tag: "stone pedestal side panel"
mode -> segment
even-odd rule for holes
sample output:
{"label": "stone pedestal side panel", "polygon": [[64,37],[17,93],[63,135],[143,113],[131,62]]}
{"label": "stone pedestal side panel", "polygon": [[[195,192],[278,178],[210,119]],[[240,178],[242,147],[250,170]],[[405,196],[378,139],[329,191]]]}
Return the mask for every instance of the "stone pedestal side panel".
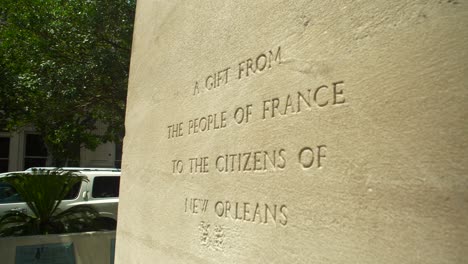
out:
{"label": "stone pedestal side panel", "polygon": [[466,263],[468,255],[468,3],[464,0],[406,1],[276,1],[169,1],[139,0],[137,6],[127,111],[115,263]]}

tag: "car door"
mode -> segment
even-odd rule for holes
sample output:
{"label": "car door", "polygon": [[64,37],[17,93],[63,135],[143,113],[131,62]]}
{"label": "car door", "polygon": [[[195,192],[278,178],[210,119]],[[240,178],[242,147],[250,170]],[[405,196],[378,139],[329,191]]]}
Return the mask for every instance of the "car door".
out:
{"label": "car door", "polygon": [[119,192],[120,176],[95,176],[90,183],[91,187],[88,204],[94,207],[99,213],[102,217],[106,217],[110,218],[117,219],[117,211],[119,198]]}
{"label": "car door", "polygon": [[27,205],[19,195],[13,187],[6,183],[0,183],[0,216],[11,210],[19,211],[25,213],[32,214],[32,212]]}
{"label": "car door", "polygon": [[61,211],[67,210],[71,207],[82,204],[86,204],[87,198],[86,200],[86,196],[88,192],[88,183],[83,181],[75,184],[61,202],[58,208]]}

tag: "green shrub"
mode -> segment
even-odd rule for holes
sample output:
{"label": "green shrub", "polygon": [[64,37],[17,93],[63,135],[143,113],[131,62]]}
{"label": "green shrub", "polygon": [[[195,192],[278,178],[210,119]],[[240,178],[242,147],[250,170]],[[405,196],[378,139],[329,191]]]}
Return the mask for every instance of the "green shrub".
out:
{"label": "green shrub", "polygon": [[99,216],[98,212],[91,207],[83,205],[75,206],[63,211],[59,211],[59,205],[75,184],[85,181],[88,181],[86,176],[77,175],[73,172],[57,169],[55,170],[35,170],[30,173],[19,173],[11,174],[0,178],[0,182],[7,183],[13,187],[32,211],[32,215],[18,211],[9,211],[0,217],[0,236],[19,236],[30,235],[53,234],[88,231],[95,230],[95,220]]}

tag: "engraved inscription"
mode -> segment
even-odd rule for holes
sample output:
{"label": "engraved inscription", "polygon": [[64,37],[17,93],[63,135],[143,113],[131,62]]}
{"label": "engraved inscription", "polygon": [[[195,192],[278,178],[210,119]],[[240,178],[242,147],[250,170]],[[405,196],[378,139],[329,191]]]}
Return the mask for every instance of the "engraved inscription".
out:
{"label": "engraved inscription", "polygon": [[343,89],[344,81],[334,82],[331,87],[324,85],[319,86],[313,89],[309,89],[305,92],[298,91],[295,95],[291,96],[289,93],[285,98],[277,98],[277,97],[263,101],[262,119],[273,118],[280,116],[286,116],[286,115],[299,113],[304,109],[311,110],[314,105],[319,108],[325,107],[327,106],[344,104],[346,102],[343,93],[344,93]]}
{"label": "engraved inscription", "polygon": [[190,172],[191,174],[196,173],[208,173],[209,171],[208,165],[209,163],[209,157],[195,157],[193,158],[189,158],[190,166]]}
{"label": "engraved inscription", "polygon": [[223,112],[213,114],[209,114],[209,115],[197,118],[191,119],[188,122],[188,134],[194,134],[207,131],[221,129],[226,127],[227,126],[226,121],[226,111],[221,111]]}
{"label": "engraved inscription", "polygon": [[[326,145],[320,145],[315,148],[316,149],[309,147],[305,147],[300,150],[298,156],[299,163],[301,164],[303,169],[307,169],[313,167],[311,166],[316,166],[317,168],[321,168],[322,166],[322,159],[326,158]],[[315,160],[315,165],[314,163]]]}
{"label": "engraved inscription", "polygon": [[249,58],[243,61],[238,64],[238,79],[241,79],[247,77],[252,74],[259,73],[266,69],[271,69],[272,64],[276,63],[281,64],[281,47],[279,46],[276,52],[271,50],[266,53],[262,53],[255,58]]}
{"label": "engraved inscription", "polygon": [[184,165],[182,160],[172,160],[172,172],[174,173],[178,172],[176,173],[183,173]]}
{"label": "engraved inscription", "polygon": [[227,84],[229,79],[229,73],[230,67],[227,68],[217,72],[212,75],[208,75],[205,80],[205,88],[208,90],[221,86],[223,84]]}
{"label": "engraved inscription", "polygon": [[[178,120],[171,120],[167,125],[167,138],[173,142],[188,142],[181,137],[201,138],[200,134],[219,133],[242,126],[248,126],[260,122],[275,124],[281,119],[300,114],[317,114],[323,111],[337,109],[348,104],[345,81],[338,79],[327,82],[311,84],[300,89],[289,87],[277,91],[287,91],[281,94],[266,95],[254,102],[245,101],[232,105],[220,104],[220,108]],[[306,142],[294,149],[277,146],[266,149],[240,149],[206,153],[179,153],[167,165],[176,177],[180,177],[197,175],[203,177],[216,175],[220,177],[260,174],[264,178],[265,174],[277,176],[283,173],[267,173],[284,171],[293,166],[297,169],[309,172],[302,175],[324,174],[329,163],[328,154],[334,150],[322,142]],[[290,212],[286,204],[276,201],[245,201],[240,200],[186,197],[184,203],[184,214],[188,217],[216,219],[216,223],[223,222],[240,223],[257,226],[262,225],[281,228],[290,225]],[[233,65],[227,65],[200,76],[194,83],[191,95],[199,97],[206,93],[235,88],[236,83],[246,82],[282,64],[282,47],[278,46],[253,56],[248,56]],[[199,225],[201,245],[210,249],[221,250],[225,241],[225,227],[202,220]]]}
{"label": "engraved inscription", "polygon": [[[228,67],[224,69],[216,72],[207,76],[204,80],[204,88],[208,91],[219,87],[223,85],[226,85],[229,81],[229,75],[230,67]],[[193,91],[193,95],[199,94],[200,90],[198,80],[195,84]]]}
{"label": "engraved inscription", "polygon": [[234,119],[237,124],[246,123],[248,123],[252,115],[252,104],[248,104],[244,107],[237,107],[234,112]]}
{"label": "engraved inscription", "polygon": [[267,151],[265,150],[261,151],[257,151],[238,153],[226,154],[218,155],[215,163],[216,171],[225,173],[230,172],[262,171],[275,170],[280,169],[284,169],[286,165],[286,156],[285,158],[286,150],[284,149],[280,149],[278,150]]}
{"label": "engraved inscription", "polygon": [[[238,80],[263,72],[270,69],[275,65],[281,64],[281,46],[276,47],[278,48],[261,53],[256,56],[242,60],[234,66],[229,66],[206,75],[199,81],[197,80],[193,86],[192,93],[193,96],[199,95],[205,92],[208,92],[216,90],[221,87],[227,86],[231,79]],[[237,77],[231,78],[231,69]]]}
{"label": "engraved inscription", "polygon": [[235,106],[230,109],[217,112],[190,119],[186,122],[175,122],[167,126],[168,132],[168,139],[174,139],[182,137],[186,135],[190,136],[194,136],[201,133],[206,133],[210,131],[222,130],[228,128],[230,124],[245,125],[260,120],[268,120],[302,113],[306,110],[310,112],[324,108],[336,108],[346,104],[344,81],[331,82],[333,83],[319,85],[309,89],[284,95],[281,97],[274,97],[263,100],[257,104],[250,103],[239,106]]}
{"label": "engraved inscription", "polygon": [[286,205],[282,204],[283,205],[260,203],[241,202],[225,201],[217,201],[214,205],[215,212],[218,217],[230,220],[236,220],[260,224],[266,224],[271,223],[278,224],[281,226],[286,226],[288,222],[288,210]]}
{"label": "engraved inscription", "polygon": [[210,202],[206,199],[192,198],[186,198],[185,201],[185,212],[193,214],[206,213],[207,208],[208,206],[208,202]]}
{"label": "engraved inscription", "polygon": [[201,244],[206,246],[208,243],[209,236],[209,232],[210,224],[207,223],[203,221],[199,223],[199,228],[201,235],[200,240]]}
{"label": "engraved inscription", "polygon": [[182,125],[183,127],[183,122],[182,122],[180,123],[179,123],[171,125],[168,126],[168,138],[179,137],[183,136],[183,132]]}
{"label": "engraved inscription", "polygon": [[[267,150],[256,150],[233,153],[225,153],[217,155],[213,158],[209,156],[191,157],[187,161],[189,167],[188,174],[205,174],[211,172],[226,174],[227,173],[239,173],[280,171],[285,169],[288,163],[287,161],[295,157],[288,157],[288,153],[285,148],[279,148]],[[323,144],[313,146],[312,145],[303,147],[297,151],[297,163],[303,170],[321,169],[324,165],[327,154],[327,145]],[[184,160],[180,159],[172,159],[172,174],[184,174]]]}
{"label": "engraved inscription", "polygon": [[198,227],[198,228],[200,232],[200,243],[201,245],[210,249],[218,250],[222,250],[225,239],[225,237],[224,228],[220,225],[213,225],[204,221],[201,221]]}
{"label": "engraved inscription", "polygon": [[[185,206],[184,211],[185,213],[193,216],[207,213],[216,215],[218,219],[234,221],[248,222],[258,224],[270,224],[282,226],[287,226],[289,214],[288,207],[284,204],[257,202],[242,202],[226,200],[215,200],[216,202],[210,206],[210,202],[208,199],[194,198],[185,198]],[[208,208],[212,208],[214,211],[209,210]]]}

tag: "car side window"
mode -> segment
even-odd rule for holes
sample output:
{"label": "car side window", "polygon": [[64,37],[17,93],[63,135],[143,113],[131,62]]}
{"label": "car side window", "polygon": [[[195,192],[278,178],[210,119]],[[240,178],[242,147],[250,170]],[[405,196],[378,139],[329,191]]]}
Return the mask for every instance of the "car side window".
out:
{"label": "car side window", "polygon": [[11,185],[4,183],[0,183],[0,204],[10,203],[14,203],[23,202],[22,198],[19,195],[16,191]]}
{"label": "car side window", "polygon": [[67,194],[63,199],[64,200],[73,200],[77,198],[78,197],[81,185],[81,182],[78,182],[77,184],[76,182]]}
{"label": "car side window", "polygon": [[118,197],[119,195],[119,187],[120,177],[116,176],[107,176],[105,177],[94,177],[92,191],[92,197],[95,198],[105,198]]}

